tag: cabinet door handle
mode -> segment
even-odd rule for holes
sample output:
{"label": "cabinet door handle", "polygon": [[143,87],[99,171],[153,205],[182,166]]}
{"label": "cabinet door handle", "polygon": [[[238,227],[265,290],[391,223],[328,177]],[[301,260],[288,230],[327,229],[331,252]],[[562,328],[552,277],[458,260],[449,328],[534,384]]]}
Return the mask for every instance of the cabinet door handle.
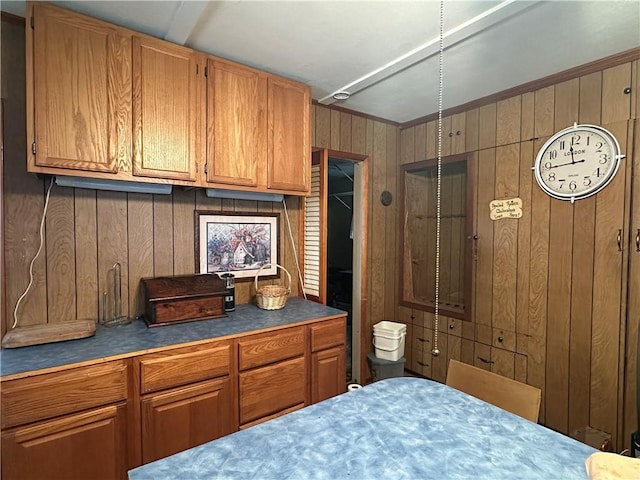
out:
{"label": "cabinet door handle", "polygon": [[636,246],[636,252],[640,252],[640,227],[637,231],[635,240]]}
{"label": "cabinet door handle", "polygon": [[621,252],[622,250],[622,229],[619,229],[617,235],[617,241],[618,251]]}
{"label": "cabinet door handle", "polygon": [[495,362],[493,361],[487,360],[483,358],[478,356],[478,360],[482,361],[483,363],[492,364]]}

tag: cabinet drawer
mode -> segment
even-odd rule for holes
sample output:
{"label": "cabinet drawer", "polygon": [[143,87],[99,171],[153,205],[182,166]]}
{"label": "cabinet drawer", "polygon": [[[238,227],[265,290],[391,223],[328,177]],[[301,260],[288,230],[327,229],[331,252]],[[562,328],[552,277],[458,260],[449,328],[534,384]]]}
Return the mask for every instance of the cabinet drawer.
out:
{"label": "cabinet drawer", "polygon": [[240,424],[244,424],[285,409],[305,402],[306,382],[306,373],[304,356],[240,374]]}
{"label": "cabinet drawer", "polygon": [[304,327],[296,327],[272,333],[256,335],[238,341],[239,351],[239,369],[243,370],[272,363],[305,354],[305,334]]}
{"label": "cabinet drawer", "polygon": [[313,352],[332,347],[342,345],[345,343],[346,330],[344,318],[327,321],[311,326],[311,343]]}
{"label": "cabinet drawer", "polygon": [[188,347],[146,355],[139,359],[140,371],[141,393],[146,393],[191,383],[229,374],[231,361],[231,342],[226,342]]}
{"label": "cabinet drawer", "polygon": [[127,398],[127,384],[126,365],[123,360],[104,364],[84,367],[10,381],[2,383],[1,395],[2,403],[2,429],[84,410],[90,408],[117,402]]}

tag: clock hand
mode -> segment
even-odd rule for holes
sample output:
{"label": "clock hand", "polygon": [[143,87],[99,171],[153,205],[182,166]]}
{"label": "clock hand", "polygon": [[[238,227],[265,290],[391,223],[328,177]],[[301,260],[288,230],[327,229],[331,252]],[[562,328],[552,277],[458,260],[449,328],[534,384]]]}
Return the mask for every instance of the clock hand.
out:
{"label": "clock hand", "polygon": [[574,151],[572,146],[570,146],[571,164],[576,163],[574,159]]}
{"label": "clock hand", "polygon": [[585,159],[581,159],[581,160],[574,161],[556,165],[552,165],[552,166],[548,168],[556,168],[568,165],[572,165],[577,163],[581,163],[585,161]]}

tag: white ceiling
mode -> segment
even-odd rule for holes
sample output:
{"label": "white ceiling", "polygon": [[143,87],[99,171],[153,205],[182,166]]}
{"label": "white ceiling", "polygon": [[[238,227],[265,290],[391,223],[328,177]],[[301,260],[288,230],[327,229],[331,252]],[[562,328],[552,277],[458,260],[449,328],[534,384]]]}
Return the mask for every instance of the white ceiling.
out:
{"label": "white ceiling", "polygon": [[[247,1],[80,1],[54,1],[65,7],[139,31],[306,83],[311,86],[313,99],[325,104],[334,103],[346,108],[401,123],[434,113],[438,110],[440,1]],[[443,109],[449,108],[614,54],[640,46],[640,0],[612,1],[564,1],[462,1],[444,0]],[[10,13],[24,15],[24,1],[2,1],[1,9]],[[349,100],[336,102],[330,95],[343,89],[351,93]]]}

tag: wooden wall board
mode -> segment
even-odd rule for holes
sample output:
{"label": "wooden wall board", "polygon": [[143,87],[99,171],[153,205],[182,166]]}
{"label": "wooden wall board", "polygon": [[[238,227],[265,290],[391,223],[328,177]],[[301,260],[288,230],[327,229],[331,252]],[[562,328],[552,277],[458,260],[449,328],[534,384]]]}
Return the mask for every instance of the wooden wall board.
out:
{"label": "wooden wall board", "polygon": [[521,96],[517,96],[497,102],[496,111],[496,145],[499,146],[518,142],[520,141],[522,109],[522,100]]}
{"label": "wooden wall board", "polygon": [[365,154],[366,150],[366,120],[364,117],[353,115],[352,118],[351,135],[352,133],[351,144],[351,152],[359,154]]}
{"label": "wooden wall board", "polygon": [[[389,282],[385,279],[393,279],[397,278],[397,264],[396,260],[397,250],[397,233],[399,229],[398,209],[399,203],[397,199],[397,174],[399,165],[398,156],[399,145],[398,144],[398,128],[391,125],[386,125],[386,170],[385,174],[386,180],[385,190],[391,193],[393,200],[389,206],[382,206],[385,212],[385,249],[384,253],[385,265],[384,281],[385,285],[384,314],[384,318],[389,320],[394,321],[397,302],[397,290],[394,286],[393,281]],[[375,201],[381,205],[380,198],[380,194],[374,190]]]}
{"label": "wooden wall board", "polygon": [[330,149],[335,150],[340,150],[341,130],[341,112],[333,109],[330,112]]}
{"label": "wooden wall board", "polygon": [[416,129],[413,127],[400,131],[400,164],[404,164],[414,162],[416,157],[415,146],[415,135]]}
{"label": "wooden wall board", "polygon": [[325,106],[315,105],[315,141],[311,146],[322,148],[331,148],[331,110]]}
{"label": "wooden wall board", "polygon": [[477,198],[477,211],[475,215],[477,226],[476,233],[478,237],[476,244],[476,272],[475,281],[476,301],[474,310],[476,324],[491,325],[493,299],[492,294],[493,259],[494,231],[493,221],[489,217],[489,202],[495,198],[495,148],[480,150],[478,159]]}
{"label": "wooden wall board", "polygon": [[521,128],[520,137],[522,142],[534,139],[534,134],[535,112],[534,106],[535,98],[534,92],[529,92],[521,95],[521,118],[520,122]]}
{"label": "wooden wall board", "polygon": [[534,110],[535,114],[534,119],[534,137],[537,138],[545,136],[551,136],[554,132],[554,98],[555,90],[553,86],[551,86],[536,91],[534,94]]}
{"label": "wooden wall board", "polygon": [[624,92],[625,88],[631,88],[631,63],[624,64],[609,68],[603,71],[602,84],[602,124],[609,124],[620,121],[624,121],[631,118],[631,95]]}
{"label": "wooden wall board", "polygon": [[517,231],[517,281],[516,304],[516,333],[529,334],[529,275],[530,265],[529,260],[531,253],[531,238],[532,222],[531,215],[533,179],[531,168],[534,162],[535,155],[532,141],[525,141],[520,144],[520,162],[518,195],[523,201],[523,217],[518,220]]}
{"label": "wooden wall board", "polygon": [[[127,202],[128,242],[129,248],[128,257],[129,273],[131,280],[129,284],[129,295],[130,309],[129,314],[132,318],[145,312],[144,294],[141,283],[138,279],[154,277],[153,204],[152,196],[148,194],[139,194],[129,193]],[[191,264],[194,265],[193,258]]]}
{"label": "wooden wall board", "polygon": [[174,275],[183,275],[195,273],[194,250],[194,235],[195,233],[193,212],[195,208],[195,191],[177,188],[173,194],[173,243],[174,253],[173,258],[174,268],[173,266]]}
{"label": "wooden wall board", "polygon": [[466,133],[465,138],[465,150],[469,152],[478,150],[479,146],[479,108],[474,109],[470,110],[465,113],[465,129]]}
{"label": "wooden wall board", "polygon": [[579,118],[577,122],[591,124],[600,124],[602,106],[600,93],[602,88],[602,72],[596,72],[591,74],[580,77]]}
{"label": "wooden wall board", "polygon": [[166,195],[159,195],[153,194],[153,208],[154,274],[155,277],[166,276],[170,276],[174,274],[173,261],[174,248],[173,239],[173,197]]}
{"label": "wooden wall board", "polygon": [[338,150],[348,152],[352,152],[352,115],[344,112],[340,112],[340,139],[339,146]]}
{"label": "wooden wall board", "polygon": [[483,149],[495,147],[496,143],[497,113],[497,107],[495,103],[493,103],[479,108],[478,113],[479,117],[478,122],[478,148]]}

